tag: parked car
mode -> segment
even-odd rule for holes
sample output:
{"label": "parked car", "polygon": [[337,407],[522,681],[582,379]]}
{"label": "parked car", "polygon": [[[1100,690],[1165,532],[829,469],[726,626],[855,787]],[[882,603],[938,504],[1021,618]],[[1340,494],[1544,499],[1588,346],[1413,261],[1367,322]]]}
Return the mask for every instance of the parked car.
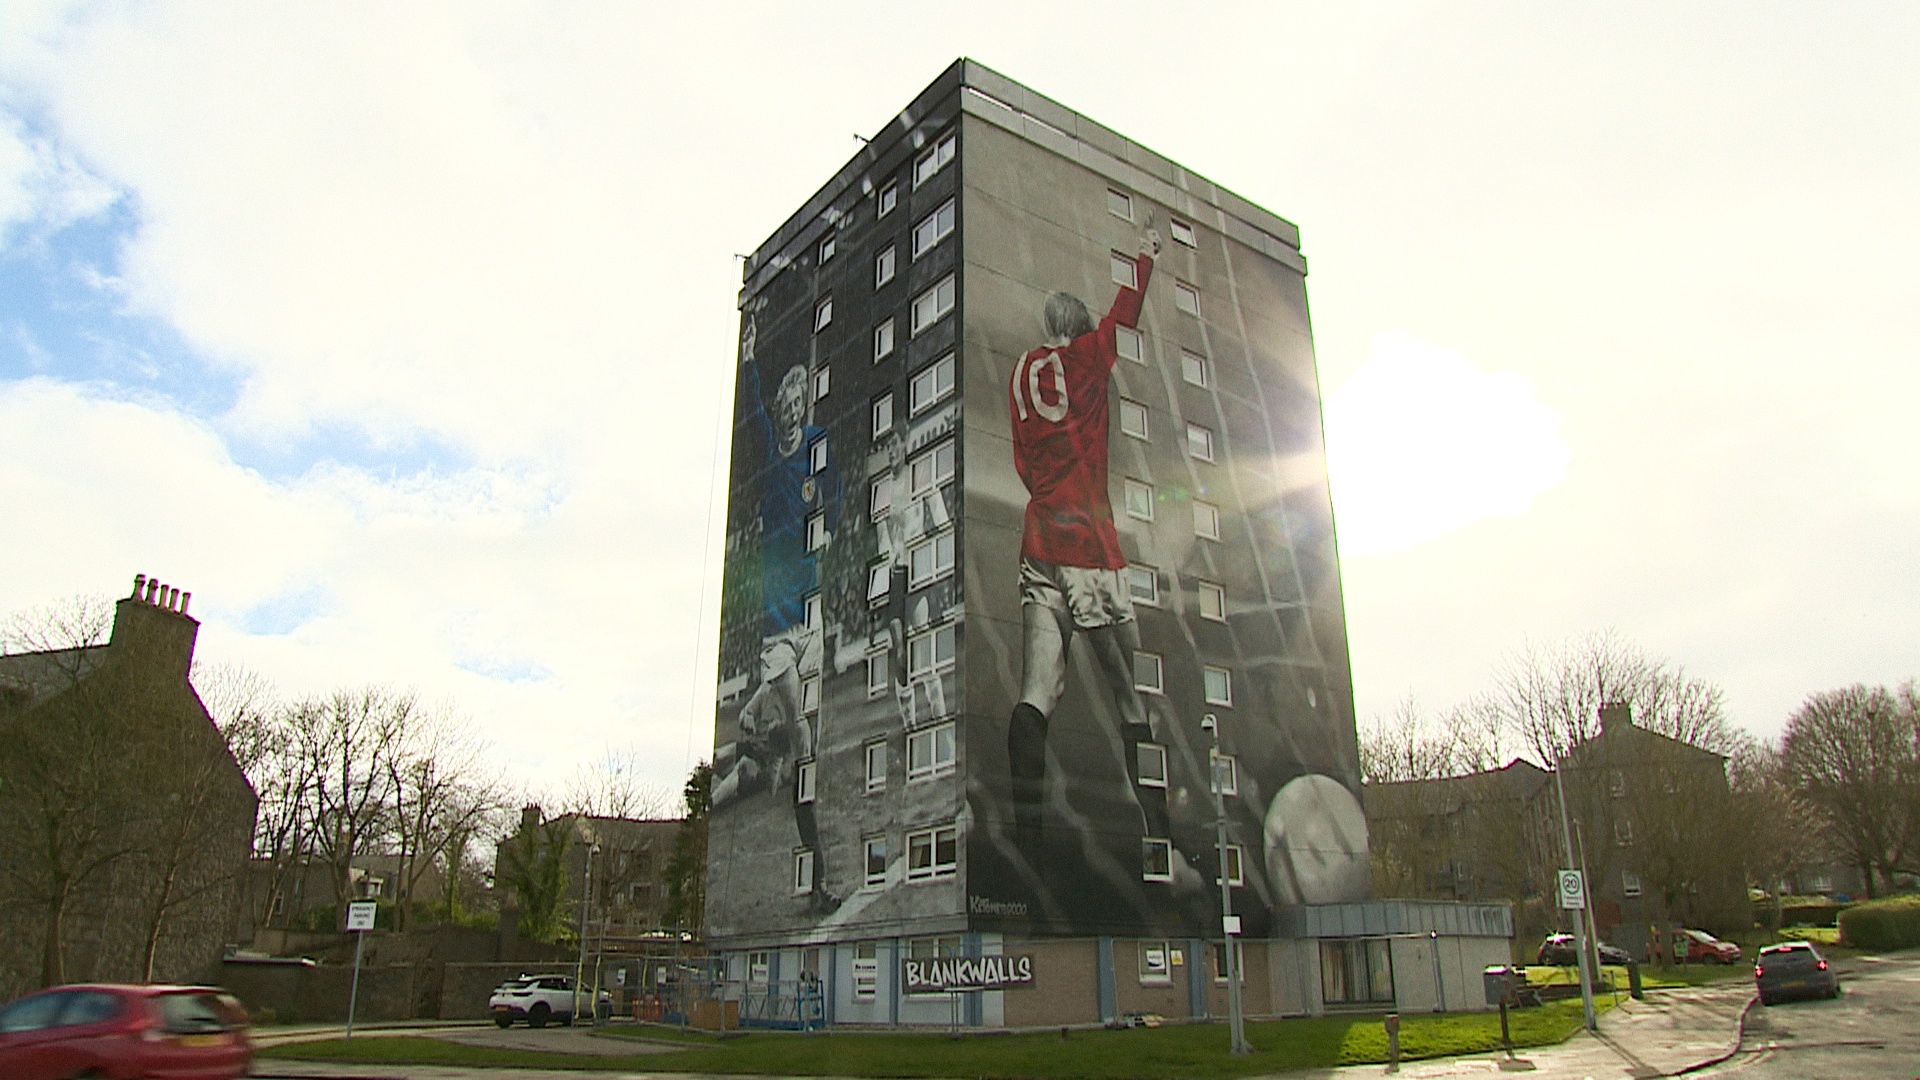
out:
{"label": "parked car", "polygon": [[12,1080],[68,1080],[77,1077],[117,1080],[162,1076],[175,1080],[230,1080],[249,1074],[253,1056],[245,1010],[238,1001],[216,988],[189,986],[88,984],[57,987],[28,995],[0,1009],[0,1075]]}
{"label": "parked car", "polygon": [[1739,963],[1743,957],[1739,945],[1721,940],[1702,930],[1687,929],[1680,932],[1680,940],[1684,947],[1684,963],[1709,963],[1726,964]]}
{"label": "parked car", "polygon": [[1795,941],[1769,946],[1761,949],[1756,959],[1755,974],[1757,995],[1762,1005],[1771,1005],[1790,996],[1814,996],[1833,999],[1839,995],[1837,979],[1828,962],[1810,943]]}
{"label": "parked car", "polygon": [[[498,1027],[505,1028],[517,1021],[524,1021],[531,1027],[543,1027],[551,1021],[570,1026],[574,1021],[575,998],[573,977],[562,975],[523,976],[504,982],[494,990],[489,1000],[489,1012]],[[601,989],[597,995],[600,1015],[610,1015],[612,1001],[610,992]],[[582,991],[583,998],[589,992]]]}
{"label": "parked car", "polygon": [[[1543,942],[1538,952],[1536,962],[1541,965],[1570,966],[1578,963],[1576,939],[1572,934],[1559,933],[1548,936]],[[1600,964],[1625,966],[1632,962],[1632,958],[1625,950],[1606,942],[1598,942],[1597,948]]]}

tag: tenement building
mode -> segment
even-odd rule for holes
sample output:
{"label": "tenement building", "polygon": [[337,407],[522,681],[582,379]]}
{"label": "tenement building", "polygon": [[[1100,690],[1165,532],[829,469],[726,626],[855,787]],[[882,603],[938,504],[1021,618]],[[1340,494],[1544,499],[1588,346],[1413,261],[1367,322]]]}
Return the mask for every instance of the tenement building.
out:
{"label": "tenement building", "polygon": [[[740,310],[705,929],[750,1022],[927,1023],[1017,1027],[1095,1021],[1131,1012],[1201,1016],[1224,1008],[1222,876],[1230,886],[1250,1014],[1392,1000],[1389,954],[1405,945],[1432,948],[1435,918],[1456,947],[1447,969],[1478,974],[1478,954],[1461,959],[1454,930],[1467,917],[1505,952],[1505,911],[1334,910],[1367,900],[1369,869],[1344,618],[1297,227],[1122,136],[971,61],[959,61],[920,94],[746,260]],[[1443,966],[1424,952],[1407,963],[1430,974]],[[1229,840],[1216,843],[1216,790]]]}

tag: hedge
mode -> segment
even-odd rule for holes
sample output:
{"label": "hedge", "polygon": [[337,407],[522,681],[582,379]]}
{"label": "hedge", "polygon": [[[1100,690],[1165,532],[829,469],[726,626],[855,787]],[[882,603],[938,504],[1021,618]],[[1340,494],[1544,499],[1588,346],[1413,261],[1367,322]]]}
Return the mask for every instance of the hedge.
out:
{"label": "hedge", "polygon": [[1920,946],[1920,896],[1899,896],[1851,905],[1839,915],[1839,923],[1842,943],[1851,947],[1876,950],[1892,950]]}

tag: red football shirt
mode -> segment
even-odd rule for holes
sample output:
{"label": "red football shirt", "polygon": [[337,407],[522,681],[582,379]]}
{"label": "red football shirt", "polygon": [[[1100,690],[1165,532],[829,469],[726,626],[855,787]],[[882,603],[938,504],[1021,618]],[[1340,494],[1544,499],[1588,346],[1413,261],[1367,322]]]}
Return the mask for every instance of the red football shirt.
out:
{"label": "red football shirt", "polygon": [[1121,287],[1109,312],[1093,330],[1060,347],[1043,346],[1026,353],[1015,366],[1008,389],[1015,467],[1030,494],[1024,521],[1022,556],[1064,566],[1117,569],[1126,565],[1115,530],[1108,493],[1109,376],[1116,359],[1116,327],[1136,328],[1152,267],[1152,258],[1144,253],[1136,258],[1137,288]]}

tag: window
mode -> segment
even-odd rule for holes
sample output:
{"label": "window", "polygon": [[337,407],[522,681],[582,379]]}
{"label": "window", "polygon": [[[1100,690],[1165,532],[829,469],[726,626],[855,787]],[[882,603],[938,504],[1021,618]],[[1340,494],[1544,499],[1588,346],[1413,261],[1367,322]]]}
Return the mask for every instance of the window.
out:
{"label": "window", "polygon": [[1237,760],[1235,756],[1214,752],[1210,756],[1214,774],[1210,782],[1210,790],[1218,790],[1223,796],[1237,796]]}
{"label": "window", "polygon": [[1206,665],[1203,670],[1204,697],[1207,704],[1226,706],[1232,706],[1231,673],[1227,668]]}
{"label": "window", "polygon": [[1195,459],[1211,463],[1214,459],[1214,434],[1212,430],[1201,425],[1189,422],[1186,426],[1188,453]]}
{"label": "window", "polygon": [[1163,692],[1163,667],[1161,657],[1155,654],[1137,651],[1133,655],[1134,684],[1137,690],[1159,694]]}
{"label": "window", "polygon": [[748,982],[764,984],[769,981],[771,955],[769,951],[758,950],[748,953]]}
{"label": "window", "polygon": [[636,883],[631,885],[629,892],[629,901],[632,905],[641,907],[650,906],[653,898],[653,887],[651,883]]}
{"label": "window", "polygon": [[1130,565],[1125,570],[1126,581],[1130,597],[1136,602],[1157,606],[1159,601],[1158,574],[1155,568],[1139,565]]}
{"label": "window", "polygon": [[881,696],[886,692],[890,684],[889,653],[884,651],[869,653],[866,659],[867,691],[870,698]]}
{"label": "window", "polygon": [[830,368],[823,367],[815,372],[813,378],[813,399],[817,401],[826,397],[830,389]]}
{"label": "window", "polygon": [[1621,847],[1630,846],[1633,842],[1633,829],[1630,819],[1621,818],[1614,822],[1614,833],[1617,845]]}
{"label": "window", "polygon": [[1124,487],[1124,497],[1126,513],[1130,516],[1149,521],[1153,519],[1153,490],[1150,485],[1131,479],[1126,479]]}
{"label": "window", "polygon": [[1133,221],[1132,198],[1127,194],[1113,189],[1107,189],[1107,207],[1110,213],[1124,220]]}
{"label": "window", "polygon": [[948,133],[939,140],[932,149],[916,161],[914,168],[914,184],[916,188],[924,183],[955,158],[957,147],[956,134]]}
{"label": "window", "polygon": [[1209,364],[1206,358],[1182,348],[1181,352],[1182,380],[1193,386],[1205,388],[1211,385]]}
{"label": "window", "polygon": [[898,193],[897,183],[889,182],[879,191],[877,199],[877,217],[883,217],[897,207]]}
{"label": "window", "polygon": [[815,800],[816,764],[813,760],[806,760],[799,763],[796,768],[796,777],[795,800],[797,804],[811,803]]}
{"label": "window", "polygon": [[955,201],[950,199],[915,225],[912,235],[912,255],[916,260],[953,232],[955,225]]}
{"label": "window", "polygon": [[887,873],[887,843],[884,835],[866,837],[864,843],[864,883],[869,886],[884,885]]}
{"label": "window", "polygon": [[808,519],[807,528],[807,550],[812,551],[818,551],[826,546],[828,535],[825,524],[825,514],[815,514]]}
{"label": "window", "polygon": [[820,680],[817,675],[802,679],[800,686],[800,705],[803,713],[809,713],[818,711],[820,704]]}
{"label": "window", "polygon": [[1322,999],[1328,1004],[1391,1004],[1395,1001],[1389,941],[1383,938],[1326,940],[1321,942]]}
{"label": "window", "polygon": [[1635,898],[1641,896],[1642,892],[1641,882],[1636,873],[1624,869],[1621,873],[1622,894],[1628,898]]}
{"label": "window", "polygon": [[1142,879],[1148,881],[1172,881],[1172,860],[1171,841],[1164,839],[1142,838]]}
{"label": "window", "polygon": [[907,837],[907,879],[916,880],[953,876],[957,871],[957,829],[953,825],[909,833]]}
{"label": "window", "polygon": [[1204,539],[1221,540],[1221,526],[1219,509],[1214,505],[1196,500],[1193,505],[1195,535]]}
{"label": "window", "polygon": [[870,516],[874,521],[885,517],[891,509],[892,482],[890,477],[883,476],[870,483]]}
{"label": "window", "polygon": [[[1241,846],[1236,844],[1230,844],[1225,847],[1225,859],[1227,871],[1227,885],[1234,887],[1243,887],[1245,883],[1243,873],[1243,855]],[[1216,887],[1220,884],[1216,877]]]}
{"label": "window", "polygon": [[916,588],[952,572],[955,558],[954,534],[951,529],[911,548],[908,553],[909,573],[909,587]]}
{"label": "window", "polygon": [[883,287],[895,277],[896,269],[896,248],[890,245],[880,252],[875,261],[875,288]]}
{"label": "window", "polygon": [[917,335],[952,311],[955,304],[955,279],[953,275],[949,275],[914,299],[911,310],[911,332]]}
{"label": "window", "polygon": [[1617,799],[1624,798],[1626,794],[1626,782],[1622,770],[1615,769],[1610,771],[1609,780],[1610,797]]}
{"label": "window", "polygon": [[1120,427],[1123,434],[1143,440],[1149,439],[1148,414],[1147,405],[1121,397],[1120,402]]}
{"label": "window", "polygon": [[955,726],[950,722],[909,734],[907,742],[908,782],[931,779],[952,774],[955,770]]}
{"label": "window", "polygon": [[916,414],[953,392],[955,384],[955,359],[950,352],[914,376],[910,383],[910,415]]}
{"label": "window", "polygon": [[1171,236],[1177,242],[1190,247],[1197,247],[1197,238],[1193,225],[1178,219],[1170,219],[1169,224]]}
{"label": "window", "polygon": [[1110,251],[1110,272],[1114,283],[1128,289],[1138,288],[1137,266],[1135,260],[1117,251]]}
{"label": "window", "polygon": [[1168,943],[1164,941],[1138,942],[1139,958],[1139,982],[1143,985],[1162,985],[1171,983],[1172,979],[1171,971],[1170,948]]}
{"label": "window", "polygon": [[872,434],[875,439],[881,438],[890,431],[893,425],[893,394],[887,393],[875,399],[871,407],[872,425]]}
{"label": "window", "polygon": [[910,492],[916,498],[929,492],[939,485],[951,480],[955,470],[955,445],[952,440],[948,440],[912,460],[909,465]]}
{"label": "window", "polygon": [[810,445],[809,452],[810,472],[817,474],[825,471],[828,463],[828,446],[826,438],[822,437]]}
{"label": "window", "polygon": [[826,328],[831,323],[833,315],[833,304],[832,297],[828,296],[817,302],[815,312],[813,328],[816,333]]}
{"label": "window", "polygon": [[1144,355],[1143,338],[1138,330],[1122,326],[1116,326],[1116,353],[1122,358],[1138,363],[1145,363]]}
{"label": "window", "polygon": [[1226,606],[1225,591],[1222,586],[1210,582],[1200,581],[1197,588],[1199,612],[1202,618],[1217,621],[1226,621]]}
{"label": "window", "polygon": [[885,789],[887,776],[887,747],[885,741],[874,741],[865,744],[863,750],[865,765],[865,788],[868,793],[874,793]]}
{"label": "window", "polygon": [[814,593],[807,596],[804,600],[804,626],[810,630],[818,630],[821,624],[821,601],[820,594]]}
{"label": "window", "polygon": [[908,639],[908,665],[910,677],[917,678],[950,668],[955,661],[956,639],[956,628],[951,622],[942,626]]}
{"label": "window", "polygon": [[893,353],[895,336],[893,319],[889,318],[876,325],[874,332],[874,361],[877,362]]}
{"label": "window", "polygon": [[1167,753],[1163,745],[1142,742],[1136,744],[1136,765],[1138,782],[1143,786],[1166,788],[1168,783]]}
{"label": "window", "polygon": [[878,969],[877,946],[875,942],[862,942],[855,945],[852,967],[854,998],[861,1000],[873,1000],[876,995]]}
{"label": "window", "polygon": [[814,852],[808,848],[794,851],[792,863],[793,867],[792,890],[795,895],[804,895],[812,892],[814,885]]}
{"label": "window", "polygon": [[1200,316],[1200,295],[1197,289],[1193,286],[1184,282],[1176,281],[1174,288],[1176,309],[1182,312],[1196,317]]}
{"label": "window", "polygon": [[837,249],[837,239],[835,234],[829,233],[820,241],[818,249],[818,262],[823,265],[832,259]]}
{"label": "window", "polygon": [[866,595],[869,602],[874,603],[885,600],[890,593],[891,565],[889,561],[883,560],[870,565]]}

